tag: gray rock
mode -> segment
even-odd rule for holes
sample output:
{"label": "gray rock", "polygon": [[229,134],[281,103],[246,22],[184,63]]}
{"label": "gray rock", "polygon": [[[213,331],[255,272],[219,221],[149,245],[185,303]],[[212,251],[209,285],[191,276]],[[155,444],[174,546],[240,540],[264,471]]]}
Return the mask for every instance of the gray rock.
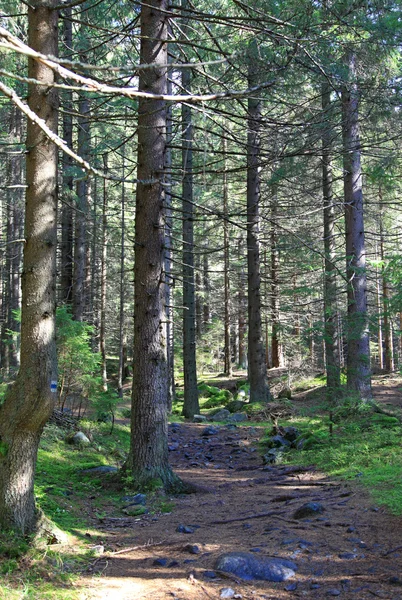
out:
{"label": "gray rock", "polygon": [[241,552],[232,552],[221,555],[218,559],[215,566],[216,570],[230,573],[245,580],[264,580],[274,582],[282,582],[294,576],[297,568],[293,562],[279,558],[271,558],[255,555],[251,553]]}
{"label": "gray rock", "polygon": [[249,404],[241,400],[233,400],[226,405],[226,409],[233,413],[239,412],[243,410],[246,405]]}
{"label": "gray rock", "polygon": [[146,504],[146,500],[147,498],[145,494],[138,493],[138,494],[132,496],[128,495],[121,498],[119,499],[123,502],[127,503],[131,505],[144,505]]}
{"label": "gray rock", "polygon": [[327,590],[326,595],[329,596],[335,597],[336,596],[340,596],[341,594],[340,590],[339,590],[335,588]]}
{"label": "gray rock", "polygon": [[316,516],[323,513],[325,509],[321,503],[315,502],[309,502],[304,504],[296,510],[293,516],[294,519],[303,519]]}
{"label": "gray rock", "polygon": [[283,449],[281,448],[272,448],[262,457],[263,459],[263,464],[266,465],[277,463],[281,462],[283,458]]}
{"label": "gray rock", "polygon": [[154,560],[153,563],[154,566],[162,566],[162,567],[167,565],[168,561],[168,559],[166,558],[158,558]]}
{"label": "gray rock", "polygon": [[235,595],[235,591],[231,588],[222,588],[220,591],[220,598],[233,598]]}
{"label": "gray rock", "polygon": [[210,417],[210,420],[214,422],[227,420],[230,415],[230,413],[229,411],[225,409],[221,409]]}
{"label": "gray rock", "polygon": [[286,440],[286,438],[280,435],[276,435],[271,437],[267,440],[267,443],[268,447],[275,448],[285,448],[285,447],[289,448],[291,445],[290,441]]}
{"label": "gray rock", "polygon": [[207,421],[207,419],[205,415],[194,415],[193,420],[194,423],[202,423]]}
{"label": "gray rock", "polygon": [[195,544],[187,544],[184,548],[185,551],[191,554],[197,555],[195,554],[200,554],[200,547]]}
{"label": "gray rock", "polygon": [[87,436],[82,432],[80,431],[74,435],[72,439],[72,443],[78,445],[87,445],[91,443]]}
{"label": "gray rock", "polygon": [[99,466],[86,469],[80,471],[81,473],[88,474],[105,474],[114,473],[118,472],[119,468],[112,466],[101,465],[103,466]]}
{"label": "gray rock", "polygon": [[201,434],[204,437],[210,437],[208,436],[216,435],[219,431],[220,430],[216,427],[210,426],[204,429]]}
{"label": "gray rock", "polygon": [[194,527],[187,526],[183,524],[181,524],[176,528],[176,532],[188,534],[190,534],[194,533],[195,529]]}
{"label": "gray rock", "polygon": [[296,439],[300,436],[300,432],[297,428],[292,426],[288,426],[283,428],[283,436],[287,441],[291,442],[291,443],[296,441]]}
{"label": "gray rock", "polygon": [[227,420],[231,422],[243,422],[248,420],[248,415],[245,413],[244,413],[238,412],[240,413],[231,414],[228,418]]}

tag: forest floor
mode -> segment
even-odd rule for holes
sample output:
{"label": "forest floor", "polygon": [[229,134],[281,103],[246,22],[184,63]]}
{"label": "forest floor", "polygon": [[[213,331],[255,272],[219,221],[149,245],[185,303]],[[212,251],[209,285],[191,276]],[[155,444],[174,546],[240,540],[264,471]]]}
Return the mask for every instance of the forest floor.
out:
{"label": "forest floor", "polygon": [[[198,493],[174,499],[163,508],[171,511],[130,517],[117,514],[113,506],[100,517],[92,510],[92,518],[106,551],[92,561],[87,574],[80,577],[76,584],[84,599],[103,600],[208,600],[220,598],[223,589],[232,588],[235,597],[247,600],[277,600],[305,597],[319,600],[330,597],[364,600],[369,598],[402,599],[402,518],[393,516],[384,508],[375,504],[358,480],[344,481],[329,478],[312,468],[289,465],[264,466],[257,445],[266,428],[257,426],[220,426],[214,435],[204,436],[205,424],[180,423],[169,425],[171,467],[185,480],[197,484],[201,489]],[[296,576],[283,583],[247,582],[217,572],[214,566],[219,555],[232,551],[254,552],[256,556],[280,557],[292,560],[297,566]],[[389,379],[376,382],[375,399],[389,410],[402,407],[401,381],[395,382]],[[317,518],[298,520],[293,518],[295,510],[306,502],[320,502],[326,510]],[[309,401],[309,395],[298,393],[295,404],[305,406]],[[194,533],[180,533],[177,529],[179,525],[189,526]]]}

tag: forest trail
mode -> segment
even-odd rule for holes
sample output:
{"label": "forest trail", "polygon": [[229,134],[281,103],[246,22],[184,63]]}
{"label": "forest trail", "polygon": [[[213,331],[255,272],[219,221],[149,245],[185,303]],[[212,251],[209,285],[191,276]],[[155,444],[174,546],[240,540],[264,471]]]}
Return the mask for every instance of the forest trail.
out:
{"label": "forest trail", "polygon": [[[223,589],[231,587],[236,598],[266,600],[304,597],[320,600],[329,597],[396,600],[402,599],[402,520],[391,515],[373,502],[358,481],[346,482],[331,480],[311,468],[277,465],[264,467],[256,445],[263,432],[263,427],[220,426],[215,433],[205,434],[206,424],[174,424],[169,427],[170,457],[174,469],[183,479],[198,484],[202,489],[199,493],[175,499],[172,513],[126,517],[110,512],[96,528],[104,531],[104,545],[111,550],[93,561],[91,573],[79,580],[83,599],[110,600],[204,600],[220,598]],[[217,557],[228,551],[254,552],[256,556],[280,557],[292,560],[297,566],[296,576],[283,583],[247,582],[225,576],[214,569]],[[377,384],[374,395],[384,404],[402,405],[401,392],[387,380],[386,385]],[[307,520],[293,518],[295,511],[306,502],[318,502],[326,509],[322,514]],[[190,526],[192,533],[177,532],[178,525]]]}

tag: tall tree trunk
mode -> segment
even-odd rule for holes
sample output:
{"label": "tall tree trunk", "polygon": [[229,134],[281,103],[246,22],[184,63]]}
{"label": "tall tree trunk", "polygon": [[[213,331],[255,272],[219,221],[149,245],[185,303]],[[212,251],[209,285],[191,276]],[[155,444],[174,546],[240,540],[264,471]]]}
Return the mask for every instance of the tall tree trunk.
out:
{"label": "tall tree trunk", "polygon": [[[267,379],[267,371],[262,336],[261,307],[261,298],[260,289],[261,283],[260,266],[259,231],[260,178],[259,174],[260,162],[261,103],[258,98],[250,96],[248,100],[247,170],[247,253],[248,275],[248,375],[250,386],[250,402],[265,402],[271,399]],[[248,84],[251,88],[256,82],[256,45],[254,41],[250,48],[248,79]]]}
{"label": "tall tree trunk", "polygon": [[335,228],[335,211],[332,180],[331,152],[332,136],[332,128],[330,124],[331,114],[330,85],[325,81],[322,85],[322,109],[323,123],[322,146],[322,174],[323,196],[324,251],[325,257],[324,267],[325,271],[324,278],[324,325],[325,359],[328,397],[332,399],[337,396],[340,386],[340,370],[338,350],[337,327],[337,315],[336,296],[337,292],[336,281],[336,269],[335,265],[336,251]]}
{"label": "tall tree trunk", "polygon": [[202,310],[203,320],[202,329],[204,334],[207,330],[211,322],[210,295],[210,287],[209,267],[208,248],[207,243],[204,247],[205,252],[203,256],[203,312]]}
{"label": "tall tree trunk", "polygon": [[[75,219],[74,271],[73,294],[73,316],[76,321],[83,321],[87,299],[86,290],[86,269],[87,247],[88,242],[87,237],[87,220],[88,206],[89,184],[87,175],[84,172],[77,184],[77,209]],[[90,107],[88,98],[82,95],[79,101],[78,136],[78,155],[87,160],[89,159],[90,141]]]}
{"label": "tall tree trunk", "polygon": [[[102,383],[104,391],[107,391],[107,377],[106,354],[106,312],[107,290],[107,189],[106,178],[103,181],[103,194],[102,217],[102,235],[101,246],[102,250],[101,257],[101,284],[100,307],[100,341],[101,361]],[[107,155],[103,155],[104,171],[107,172]]]}
{"label": "tall tree trunk", "polygon": [[125,377],[125,353],[124,349],[126,345],[125,320],[125,312],[124,308],[125,298],[125,260],[126,256],[125,247],[125,236],[126,204],[126,193],[124,181],[125,175],[125,145],[123,145],[122,152],[122,177],[123,181],[121,189],[121,228],[120,251],[120,287],[119,310],[119,353],[118,376],[118,385],[117,383],[119,397],[123,399],[123,384]]}
{"label": "tall tree trunk", "polygon": [[247,303],[246,297],[244,291],[246,288],[246,275],[243,266],[243,240],[240,236],[238,243],[238,257],[240,265],[238,296],[238,365],[240,369],[247,369],[246,337],[246,325]]}
{"label": "tall tree trunk", "polygon": [[270,235],[271,257],[271,318],[272,322],[271,339],[271,363],[273,368],[281,367],[283,362],[280,341],[280,311],[279,288],[279,257],[276,220],[277,218],[277,204],[276,191],[274,188],[273,192],[271,208],[271,230]]}
{"label": "tall tree trunk", "polygon": [[[182,167],[183,171],[182,190],[183,232],[183,359],[184,381],[184,392],[183,415],[187,418],[191,418],[200,412],[198,397],[196,363],[196,353],[195,320],[196,316],[195,305],[194,254],[194,238],[193,225],[194,215],[193,192],[193,138],[192,111],[189,105],[182,103]],[[191,92],[191,70],[185,67],[182,71],[182,86],[186,94]],[[188,30],[188,18],[185,12],[188,6],[187,0],[182,0],[183,22],[183,31]]]}
{"label": "tall tree trunk", "polygon": [[347,262],[346,269],[348,285],[347,293],[348,323],[347,387],[358,394],[362,400],[368,400],[372,398],[371,385],[369,334],[367,312],[367,289],[362,180],[359,128],[359,94],[356,82],[356,58],[352,53],[349,57],[349,82],[342,87],[342,123],[343,145],[344,190],[346,243],[346,250]]}
{"label": "tall tree trunk", "polygon": [[[73,208],[74,200],[73,187],[74,189],[72,168],[73,166],[73,158],[63,152],[63,181],[61,219],[61,266],[60,289],[60,299],[62,303],[71,304],[72,300],[73,280]],[[69,148],[73,149],[73,119],[72,115],[73,105],[73,94],[71,90],[65,90],[64,95],[63,128],[63,139]],[[72,9],[69,7],[64,9],[63,32],[65,50],[63,54],[71,60],[73,57],[72,25],[71,16]]]}
{"label": "tall tree trunk", "polygon": [[[174,365],[174,333],[173,322],[174,318],[173,307],[173,277],[172,273],[173,257],[173,252],[172,233],[173,229],[172,198],[172,152],[171,148],[173,133],[172,107],[170,103],[166,110],[166,133],[167,141],[165,161],[165,179],[166,183],[165,192],[165,204],[166,208],[165,225],[165,272],[166,314],[167,359],[168,377],[168,397],[167,401],[169,414],[171,412],[175,394]],[[167,93],[172,95],[172,87],[171,74],[168,70]],[[171,62],[171,57],[169,54],[167,62]],[[168,35],[172,26],[168,25]]]}
{"label": "tall tree trunk", "polygon": [[[376,297],[377,319],[377,325],[378,355],[379,367],[382,371],[384,368],[383,342],[382,323],[382,302],[381,285],[379,271],[378,266],[376,266],[375,276],[376,286]],[[376,261],[378,261],[378,253],[377,242],[375,251],[376,255]]]}
{"label": "tall tree trunk", "polygon": [[[0,409],[0,527],[14,527],[24,533],[34,530],[38,519],[33,486],[38,444],[45,423],[51,413],[57,389],[57,368],[55,334],[56,243],[57,223],[57,152],[55,147],[36,124],[27,120],[27,175],[25,240],[22,287],[21,364],[17,379]],[[38,80],[42,85],[30,83],[28,89],[28,102],[31,109],[55,132],[57,127],[57,97],[55,89],[45,87],[54,83],[54,71],[40,62],[29,58],[28,75],[31,81]],[[52,10],[56,0],[32,0],[28,9],[29,45],[40,54],[57,56],[57,11]]]}
{"label": "tall tree trunk", "polygon": [[229,234],[228,211],[228,185],[226,169],[226,140],[223,139],[224,172],[223,175],[223,208],[224,216],[223,220],[224,238],[224,340],[225,344],[224,351],[224,372],[226,376],[231,377],[232,373],[230,334],[231,317],[230,310],[230,284],[229,271],[230,267],[229,258]]}
{"label": "tall tree trunk", "polygon": [[[165,264],[164,237],[164,176],[166,141],[166,109],[164,100],[149,98],[140,98],[138,105],[138,154],[135,231],[134,355],[131,430],[131,445],[126,467],[139,487],[148,485],[157,479],[161,481],[166,490],[178,485],[178,478],[173,474],[168,461],[167,416],[168,381],[164,268]],[[151,0],[141,7],[141,41],[140,64],[154,67],[139,70],[139,90],[159,96],[166,93],[167,31],[168,0]]]}
{"label": "tall tree trunk", "polygon": [[381,263],[382,285],[383,316],[384,332],[385,369],[387,373],[394,371],[395,366],[394,362],[393,339],[389,306],[390,296],[389,284],[388,284],[385,266],[385,260],[386,256],[384,248],[385,242],[383,219],[384,211],[384,206],[381,185],[379,190],[380,210],[380,217],[379,221],[380,231],[380,249]]}

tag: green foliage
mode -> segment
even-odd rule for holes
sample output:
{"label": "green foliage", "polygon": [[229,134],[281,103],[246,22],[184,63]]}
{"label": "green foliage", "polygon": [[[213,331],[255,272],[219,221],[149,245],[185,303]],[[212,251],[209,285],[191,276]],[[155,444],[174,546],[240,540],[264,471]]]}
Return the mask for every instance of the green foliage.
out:
{"label": "green foliage", "polygon": [[297,427],[301,432],[300,438],[304,440],[303,449],[299,451],[293,450],[286,454],[286,462],[305,465],[315,464],[320,469],[332,476],[337,476],[347,479],[357,479],[360,483],[366,486],[375,500],[383,504],[396,514],[402,514],[402,457],[400,451],[400,441],[402,433],[402,426],[399,418],[374,412],[365,405],[363,409],[358,409],[353,398],[344,400],[339,410],[345,416],[334,424],[332,436],[329,431],[329,418],[324,414],[320,416],[316,406],[315,417],[298,417],[287,423]]}
{"label": "green foliage", "polygon": [[59,404],[63,406],[68,395],[77,392],[86,398],[94,394],[99,394],[101,382],[98,375],[100,366],[100,354],[92,352],[90,341],[93,331],[93,327],[84,322],[73,320],[70,309],[65,306],[58,308],[56,318],[58,363],[60,386]]}

